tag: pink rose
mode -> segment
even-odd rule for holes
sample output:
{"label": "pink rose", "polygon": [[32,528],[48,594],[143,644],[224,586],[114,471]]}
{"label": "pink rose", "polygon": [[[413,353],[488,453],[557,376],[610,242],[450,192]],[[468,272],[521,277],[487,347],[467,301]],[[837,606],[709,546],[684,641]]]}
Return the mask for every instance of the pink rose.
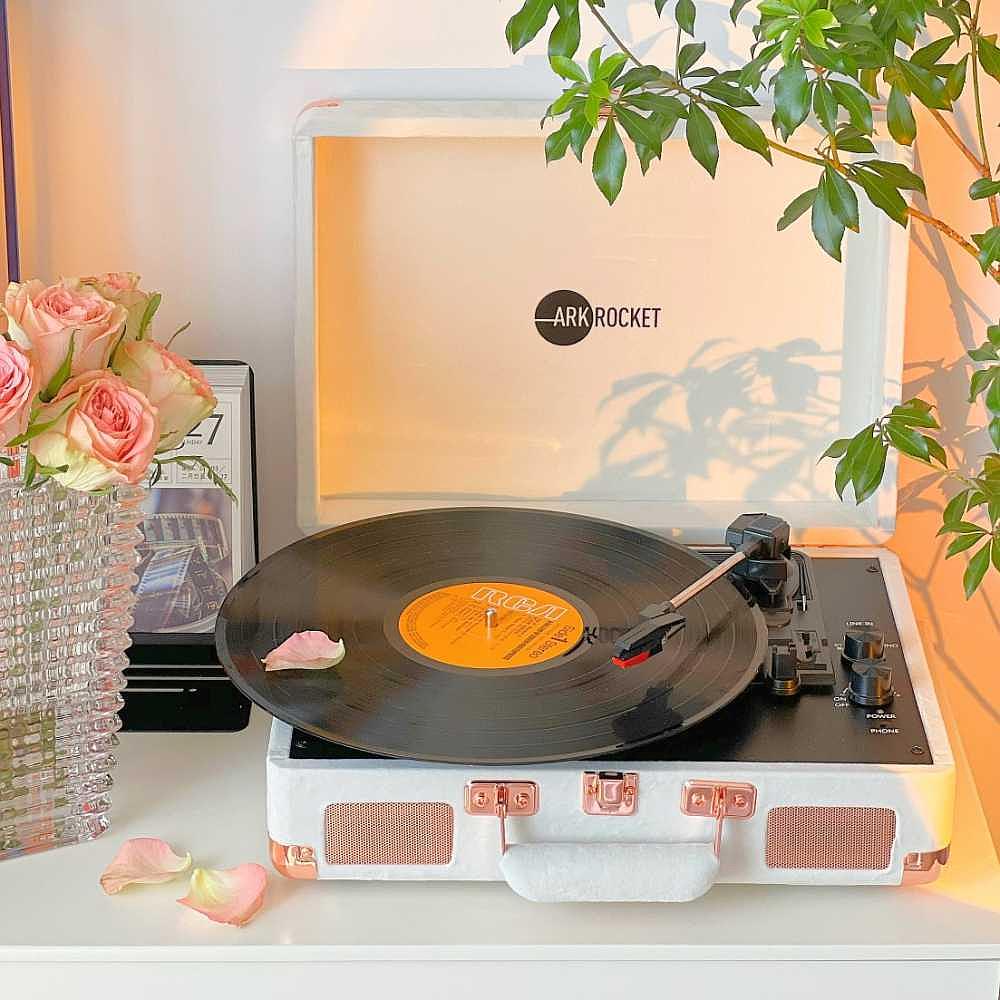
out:
{"label": "pink rose", "polygon": [[128,340],[116,351],[113,366],[129,385],[140,391],[158,411],[161,430],[161,439],[157,451],[164,451],[177,447],[194,427],[213,412],[217,404],[216,398],[204,375],[188,361],[152,340],[134,341]]}
{"label": "pink rose", "polygon": [[159,441],[159,422],[156,410],[142,394],[116,375],[107,371],[93,371],[68,381],[53,401],[46,405],[38,416],[38,423],[54,420],[53,426],[29,442],[29,451],[41,465],[52,467],[66,466],[65,472],[53,473],[53,478],[68,488],[85,491],[96,490],[123,483],[138,484],[145,476]]}
{"label": "pink rose", "polygon": [[65,279],[47,288],[37,279],[23,284],[11,283],[7,288],[3,309],[11,337],[23,348],[32,352],[40,388],[44,388],[65,360],[72,340],[73,352],[71,375],[107,367],[111,354],[122,333],[127,314],[124,307],[108,301],[93,288],[73,279]]}
{"label": "pink rose", "polygon": [[28,421],[32,403],[37,391],[32,363],[28,356],[14,344],[0,337],[0,447],[25,431]]}
{"label": "pink rose", "polygon": [[84,285],[94,288],[102,297],[111,302],[122,306],[127,310],[126,337],[134,340],[138,337],[142,319],[149,305],[152,294],[140,289],[141,276],[134,272],[107,272],[103,274],[80,278],[80,282]]}

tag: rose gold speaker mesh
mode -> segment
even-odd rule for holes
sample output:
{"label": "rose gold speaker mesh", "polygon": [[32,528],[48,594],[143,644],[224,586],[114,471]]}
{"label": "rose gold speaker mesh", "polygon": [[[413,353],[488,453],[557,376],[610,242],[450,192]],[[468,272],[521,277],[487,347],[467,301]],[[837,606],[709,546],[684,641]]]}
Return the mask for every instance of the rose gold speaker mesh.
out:
{"label": "rose gold speaker mesh", "polygon": [[325,811],[325,860],[330,865],[440,865],[451,863],[453,848],[454,812],[449,804],[438,802],[355,802],[330,804]]}
{"label": "rose gold speaker mesh", "polygon": [[889,868],[896,827],[896,813],[889,808],[851,807],[788,806],[770,809],[767,820],[766,863],[769,868],[880,870]]}

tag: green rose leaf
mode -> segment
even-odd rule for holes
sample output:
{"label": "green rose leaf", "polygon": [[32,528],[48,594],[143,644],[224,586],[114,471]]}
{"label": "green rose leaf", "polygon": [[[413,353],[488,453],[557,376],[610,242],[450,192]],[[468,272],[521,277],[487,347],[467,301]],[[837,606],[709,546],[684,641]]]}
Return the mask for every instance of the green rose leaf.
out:
{"label": "green rose leaf", "polygon": [[706,112],[693,101],[688,110],[688,117],[686,127],[686,138],[688,146],[693,156],[714,179],[719,158],[719,150],[715,128]]}
{"label": "green rose leaf", "polygon": [[624,145],[618,133],[614,119],[608,118],[598,140],[592,163],[592,171],[596,183],[609,204],[613,204],[621,191],[626,164],[626,153]]}
{"label": "green rose leaf", "polygon": [[912,145],[916,135],[916,124],[908,97],[900,87],[894,85],[891,89],[887,110],[887,121],[890,134],[897,143],[908,146]]}
{"label": "green rose leaf", "polygon": [[75,345],[75,330],[71,335],[66,356],[44,389],[39,395],[39,399],[43,402],[48,402],[55,398],[62,387],[70,379]]}

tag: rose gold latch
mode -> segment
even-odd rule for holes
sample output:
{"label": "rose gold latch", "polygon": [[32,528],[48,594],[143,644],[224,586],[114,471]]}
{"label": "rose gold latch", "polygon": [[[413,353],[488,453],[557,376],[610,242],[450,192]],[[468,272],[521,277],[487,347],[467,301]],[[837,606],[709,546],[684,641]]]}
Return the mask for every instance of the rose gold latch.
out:
{"label": "rose gold latch", "polygon": [[588,771],[582,775],[582,810],[589,815],[606,815],[623,816],[632,815],[637,808],[638,796],[638,774],[634,772]]}
{"label": "rose gold latch", "polygon": [[537,784],[533,782],[515,782],[471,781],[466,785],[464,800],[465,809],[468,814],[478,816],[497,816],[500,822],[500,854],[505,854],[507,850],[506,823],[507,816],[533,816],[538,810],[539,797]]}
{"label": "rose gold latch", "polygon": [[748,819],[754,814],[756,803],[756,790],[753,785],[706,780],[686,781],[682,791],[681,811],[686,815],[716,818],[716,824],[713,848],[717,858],[720,853],[723,823],[727,819]]}

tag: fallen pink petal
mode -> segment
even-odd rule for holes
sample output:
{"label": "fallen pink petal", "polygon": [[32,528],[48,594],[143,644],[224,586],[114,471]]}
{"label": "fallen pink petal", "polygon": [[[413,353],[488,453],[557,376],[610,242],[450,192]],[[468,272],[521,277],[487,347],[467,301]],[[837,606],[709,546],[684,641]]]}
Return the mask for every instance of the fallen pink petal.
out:
{"label": "fallen pink petal", "polygon": [[292,635],[262,659],[267,671],[290,669],[326,669],[340,662],[344,658],[346,651],[342,640],[333,641],[324,631],[301,631]]}
{"label": "fallen pink petal", "polygon": [[262,907],[266,888],[267,876],[264,868],[260,864],[248,863],[229,869],[207,869],[197,868],[192,872],[188,895],[177,901],[182,904],[201,913],[213,921],[236,926],[242,926],[249,922]]}
{"label": "fallen pink petal", "polygon": [[156,884],[169,881],[191,867],[191,854],[179,855],[164,841],[157,838],[135,838],[126,841],[100,877],[101,888],[109,895],[117,893],[130,884]]}

